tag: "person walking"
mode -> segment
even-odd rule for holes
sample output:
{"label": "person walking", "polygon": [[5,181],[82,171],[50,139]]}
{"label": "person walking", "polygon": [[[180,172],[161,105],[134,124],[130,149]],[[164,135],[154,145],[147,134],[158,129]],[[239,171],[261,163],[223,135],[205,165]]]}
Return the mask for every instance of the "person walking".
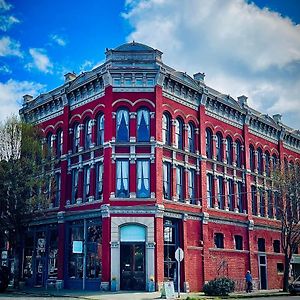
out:
{"label": "person walking", "polygon": [[249,294],[252,290],[252,276],[250,270],[248,270],[245,276],[246,284],[246,290],[247,294],[249,291]]}

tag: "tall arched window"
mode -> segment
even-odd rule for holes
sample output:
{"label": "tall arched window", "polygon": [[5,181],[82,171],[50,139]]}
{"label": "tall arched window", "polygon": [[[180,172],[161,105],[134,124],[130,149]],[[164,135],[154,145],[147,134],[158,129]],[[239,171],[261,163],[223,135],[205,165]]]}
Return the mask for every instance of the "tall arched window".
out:
{"label": "tall arched window", "polygon": [[206,130],[206,154],[207,158],[212,159],[213,153],[213,145],[212,132],[208,127]]}
{"label": "tall arched window", "polygon": [[80,128],[78,123],[76,123],[73,128],[73,153],[77,153],[79,149],[80,139]]}
{"label": "tall arched window", "polygon": [[171,143],[171,119],[169,115],[170,114],[164,113],[162,119],[162,135],[163,143],[166,145],[170,145]]}
{"label": "tall arched window", "polygon": [[128,142],[129,140],[129,113],[127,109],[119,109],[117,113],[116,126],[116,140],[119,142]]}
{"label": "tall arched window", "polygon": [[46,137],[46,155],[47,157],[51,157],[53,149],[53,142],[52,135],[53,137],[52,133],[48,133]]}
{"label": "tall arched window", "polygon": [[87,149],[91,148],[92,142],[92,127],[93,121],[91,119],[87,119],[85,122],[84,128],[85,130],[85,149]]}
{"label": "tall arched window", "polygon": [[140,142],[146,142],[150,141],[150,113],[148,109],[144,108],[137,110],[137,141]]}
{"label": "tall arched window", "polygon": [[222,139],[222,135],[219,131],[216,136],[217,137],[216,142],[216,151],[217,161],[222,161],[223,159],[223,150]]}
{"label": "tall arched window", "polygon": [[277,165],[277,157],[274,153],[272,156],[272,170],[274,171],[276,169]]}
{"label": "tall arched window", "polygon": [[227,164],[232,165],[233,161],[233,156],[232,151],[233,153],[232,149],[233,151],[232,142],[232,138],[229,136],[227,136],[226,141],[227,142],[226,149],[226,156]]}
{"label": "tall arched window", "polygon": [[97,145],[103,145],[104,143],[104,114],[99,114],[97,118]]}
{"label": "tall arched window", "polygon": [[254,156],[255,151],[253,145],[251,145],[250,144],[249,151],[250,157],[249,155],[250,161],[250,168],[253,173],[255,169],[255,154]]}
{"label": "tall arched window", "polygon": [[242,150],[241,143],[238,139],[236,142],[236,166],[240,168],[241,168],[242,164]]}
{"label": "tall arched window", "polygon": [[179,118],[178,117],[175,121],[175,144],[176,148],[181,149],[183,149],[183,123],[181,119]]}
{"label": "tall arched window", "polygon": [[270,176],[270,154],[269,152],[265,152],[265,167],[266,175],[269,176]]}
{"label": "tall arched window", "polygon": [[263,171],[263,162],[262,155],[263,157],[262,149],[260,148],[258,148],[257,153],[257,168],[258,174],[262,175]]}
{"label": "tall arched window", "polygon": [[59,159],[63,153],[63,132],[60,128],[57,132],[56,137],[56,155]]}
{"label": "tall arched window", "polygon": [[190,122],[188,125],[188,146],[189,152],[194,153],[195,151],[195,129],[194,125]]}

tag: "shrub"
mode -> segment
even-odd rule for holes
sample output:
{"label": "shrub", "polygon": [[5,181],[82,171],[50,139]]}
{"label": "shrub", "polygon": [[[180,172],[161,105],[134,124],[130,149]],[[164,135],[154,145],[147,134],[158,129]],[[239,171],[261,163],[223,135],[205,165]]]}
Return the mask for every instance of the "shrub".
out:
{"label": "shrub", "polygon": [[225,296],[234,291],[235,285],[234,281],[226,277],[222,277],[220,278],[216,278],[213,280],[212,280],[205,284],[203,288],[203,293],[204,291],[205,295],[214,296]]}

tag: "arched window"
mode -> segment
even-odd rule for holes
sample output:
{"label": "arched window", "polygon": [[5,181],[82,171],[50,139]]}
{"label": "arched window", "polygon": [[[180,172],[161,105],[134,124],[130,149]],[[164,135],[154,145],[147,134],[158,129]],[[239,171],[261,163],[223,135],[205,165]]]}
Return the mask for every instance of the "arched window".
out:
{"label": "arched window", "polygon": [[195,129],[194,125],[190,122],[188,125],[188,146],[189,152],[194,153],[195,151]]}
{"label": "arched window", "polygon": [[266,175],[269,176],[270,176],[270,154],[269,152],[265,152],[265,167]]}
{"label": "arched window", "polygon": [[170,145],[171,143],[171,119],[169,115],[170,114],[164,113],[162,119],[162,135],[163,143],[166,145]]}
{"label": "arched window", "polygon": [[255,169],[255,153],[254,155],[255,151],[253,145],[250,145],[249,150],[250,157],[249,155],[250,161],[250,168],[253,173]]}
{"label": "arched window", "polygon": [[116,128],[116,140],[119,142],[128,142],[129,140],[129,113],[127,109],[119,109],[117,113]]}
{"label": "arched window", "polygon": [[219,131],[216,136],[217,137],[216,142],[216,151],[217,161],[220,161],[220,163],[223,159],[223,150],[222,139],[222,135]]}
{"label": "arched window", "polygon": [[175,147],[179,149],[183,149],[183,123],[181,119],[179,118],[178,117],[175,121]]}
{"label": "arched window", "polygon": [[73,153],[77,153],[79,149],[80,139],[80,128],[78,123],[76,123],[73,128]]}
{"label": "arched window", "polygon": [[277,167],[277,157],[274,153],[272,156],[272,170],[275,171]]}
{"label": "arched window", "polygon": [[137,141],[140,142],[146,142],[150,141],[150,113],[148,109],[144,108],[137,110]]}
{"label": "arched window", "polygon": [[261,148],[258,148],[257,153],[257,168],[258,174],[262,175],[263,171],[263,167],[262,150]]}
{"label": "arched window", "polygon": [[241,168],[242,164],[242,146],[240,141],[238,139],[236,142],[236,166],[240,168]]}
{"label": "arched window", "polygon": [[103,145],[104,143],[104,116],[103,114],[99,114],[97,118],[97,145]]}
{"label": "arched window", "polygon": [[92,128],[93,124],[92,126],[93,121],[91,119],[87,119],[84,126],[85,130],[85,149],[87,149],[91,148],[92,142]]}
{"label": "arched window", "polygon": [[206,130],[206,154],[207,158],[212,159],[213,153],[213,145],[212,132],[208,127]]}
{"label": "arched window", "polygon": [[227,136],[226,141],[227,142],[226,149],[226,156],[227,164],[232,165],[233,161],[233,157],[232,152],[233,149],[232,144],[232,138],[229,136]]}
{"label": "arched window", "polygon": [[52,135],[53,137],[52,133],[48,133],[46,137],[46,155],[47,157],[51,157],[53,149],[53,142]]}
{"label": "arched window", "polygon": [[57,132],[56,139],[56,155],[59,159],[63,153],[63,132],[60,128]]}

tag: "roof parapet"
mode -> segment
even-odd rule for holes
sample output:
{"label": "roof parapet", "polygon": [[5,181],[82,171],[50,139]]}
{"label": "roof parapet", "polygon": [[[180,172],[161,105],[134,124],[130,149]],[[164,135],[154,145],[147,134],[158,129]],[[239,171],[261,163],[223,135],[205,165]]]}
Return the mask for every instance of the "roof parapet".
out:
{"label": "roof parapet", "polygon": [[69,72],[65,74],[64,73],[65,83],[67,83],[75,79],[76,78],[76,74],[73,72]]}
{"label": "roof parapet", "polygon": [[244,95],[242,95],[238,97],[237,96],[238,102],[240,105],[240,106],[245,107],[243,106],[248,106],[247,101],[248,97]]}
{"label": "roof parapet", "polygon": [[273,118],[276,123],[281,123],[282,121],[282,115],[280,114],[275,114],[274,113]]}
{"label": "roof parapet", "polygon": [[23,96],[23,104],[25,105],[33,100],[33,96],[28,94],[27,94]]}
{"label": "roof parapet", "polygon": [[197,72],[199,73],[194,74],[193,76],[194,80],[200,82],[204,82],[205,77],[205,73]]}

